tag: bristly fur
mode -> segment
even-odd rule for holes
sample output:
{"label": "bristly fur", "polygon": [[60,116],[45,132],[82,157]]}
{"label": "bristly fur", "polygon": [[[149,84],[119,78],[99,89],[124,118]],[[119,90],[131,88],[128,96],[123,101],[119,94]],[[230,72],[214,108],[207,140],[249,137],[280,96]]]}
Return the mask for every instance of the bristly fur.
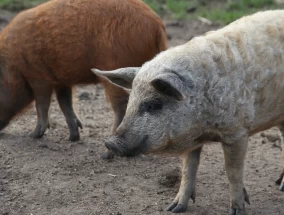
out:
{"label": "bristly fur", "polygon": [[[38,96],[49,98],[51,90],[63,87],[71,87],[77,84],[91,84],[102,83],[106,89],[106,95],[110,102],[115,113],[114,131],[124,114],[128,97],[128,93],[106,81],[102,80],[91,72],[90,68],[98,68],[106,70],[132,66],[140,66],[160,52],[167,49],[167,38],[163,22],[146,4],[139,0],[51,0],[34,8],[20,12],[0,34],[0,111],[4,116],[0,115],[0,120],[8,121]],[[12,96],[20,100],[16,103],[4,95]],[[13,108],[17,104],[18,110]]]}
{"label": "bristly fur", "polygon": [[[203,144],[213,141],[221,141],[224,154],[226,172],[230,185],[230,215],[240,214],[245,215],[245,203],[250,203],[243,179],[244,175],[244,165],[249,136],[274,126],[279,126],[284,136],[284,10],[275,10],[270,11],[260,12],[242,18],[223,28],[192,39],[188,43],[170,49],[157,55],[154,59],[144,64],[138,72],[126,69],[111,73],[116,79],[112,79],[109,74],[104,76],[117,84],[122,80],[129,82],[123,85],[132,87],[125,117],[117,130],[117,138],[124,139],[119,144],[130,150],[145,147],[141,152],[167,152],[173,154],[181,153],[183,162],[181,186],[175,199],[168,209],[175,213],[185,211],[190,198],[195,199],[196,176]],[[154,112],[146,111],[139,113],[139,107],[145,103],[154,100],[162,101],[163,107]],[[284,192],[284,180],[282,176],[277,182],[281,183],[280,190]],[[177,93],[172,99],[173,87]],[[142,141],[146,135],[148,141]],[[153,80],[159,80],[153,85]]]}

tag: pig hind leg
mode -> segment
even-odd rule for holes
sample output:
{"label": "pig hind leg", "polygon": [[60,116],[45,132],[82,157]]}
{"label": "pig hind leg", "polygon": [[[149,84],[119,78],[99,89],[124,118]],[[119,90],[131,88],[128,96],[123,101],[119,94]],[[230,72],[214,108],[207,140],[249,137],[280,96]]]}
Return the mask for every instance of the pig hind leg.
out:
{"label": "pig hind leg", "polygon": [[282,152],[282,160],[283,170],[281,174],[279,179],[276,182],[276,184],[280,185],[280,190],[284,192],[284,123],[283,123],[278,126],[280,130],[281,134],[281,138]]}
{"label": "pig hind leg", "polygon": [[69,139],[71,141],[78,141],[80,138],[79,129],[77,128],[81,128],[82,130],[82,125],[80,121],[76,115],[73,108],[72,97],[72,88],[70,87],[64,86],[66,87],[56,87],[56,89],[55,89],[58,102],[61,109],[65,117],[69,130],[70,134]]}
{"label": "pig hind leg", "polygon": [[49,128],[49,123],[48,112],[50,105],[52,92],[53,90],[52,86],[48,85],[38,85],[36,86],[32,86],[35,102],[37,114],[37,124],[35,130],[29,135],[33,138],[41,138],[44,134],[47,128]]}
{"label": "pig hind leg", "polygon": [[[112,108],[114,112],[114,120],[112,128],[112,133],[113,135],[116,131],[116,130],[122,121],[125,115],[129,94],[124,90],[108,82],[103,82],[107,99],[111,104]],[[108,151],[102,154],[100,158],[107,160],[111,159],[115,156],[114,155],[111,151],[108,150]]]}
{"label": "pig hind leg", "polygon": [[195,202],[196,177],[200,159],[200,155],[203,148],[199,148],[191,152],[183,154],[182,159],[183,164],[182,165],[182,178],[178,194],[177,195],[173,202],[168,208],[167,210],[176,213],[184,212],[187,208],[188,202],[190,198]]}

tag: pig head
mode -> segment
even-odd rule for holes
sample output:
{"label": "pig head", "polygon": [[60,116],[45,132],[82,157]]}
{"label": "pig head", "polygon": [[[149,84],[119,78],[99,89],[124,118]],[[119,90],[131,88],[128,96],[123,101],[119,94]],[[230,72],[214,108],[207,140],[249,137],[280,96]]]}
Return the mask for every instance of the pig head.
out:
{"label": "pig head", "polygon": [[147,153],[151,152],[160,153],[181,153],[189,148],[194,149],[199,147],[200,143],[195,140],[201,136],[205,126],[203,118],[207,114],[202,114],[204,95],[200,93],[207,84],[201,80],[194,79],[191,74],[187,72],[189,68],[188,59],[180,58],[179,54],[173,55],[168,52],[157,56],[154,60],[148,62],[140,68],[124,68],[106,72],[95,69],[91,69],[95,74],[107,79],[117,85],[131,91],[125,117],[120,125],[117,129],[115,135],[108,140],[104,145],[119,156],[133,156],[142,153]]}

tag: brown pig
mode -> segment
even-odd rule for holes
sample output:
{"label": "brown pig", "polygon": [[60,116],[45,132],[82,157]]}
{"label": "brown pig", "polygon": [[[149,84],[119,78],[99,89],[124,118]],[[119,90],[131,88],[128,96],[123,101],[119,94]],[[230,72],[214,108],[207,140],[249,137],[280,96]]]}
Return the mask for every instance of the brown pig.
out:
{"label": "brown pig", "polygon": [[[249,136],[274,126],[280,126],[283,133],[284,116],[284,10],[261,12],[242,18],[221,29],[193,39],[186,44],[172,48],[163,52],[139,68],[126,68],[105,72],[94,69],[95,74],[99,75],[124,88],[132,88],[130,95],[125,117],[117,129],[115,135],[105,143],[107,147],[119,155],[124,156],[135,155],[141,153],[163,153],[180,154],[183,160],[182,177],[180,188],[175,200],[168,209],[174,213],[186,211],[189,198],[195,200],[196,176],[203,144],[213,142],[222,142],[225,160],[225,166],[230,187],[230,204],[229,215],[246,215],[245,202],[249,203],[249,198],[243,179],[244,164]],[[284,179],[280,180],[280,190],[284,191]]]}
{"label": "brown pig", "polygon": [[20,13],[11,22],[0,35],[0,129],[4,128],[15,115],[20,112],[35,99],[38,119],[36,129],[30,134],[34,138],[41,138],[49,125],[48,118],[48,112],[52,93],[55,91],[60,107],[65,117],[69,128],[71,141],[80,140],[78,127],[82,128],[82,124],[77,117],[72,106],[72,86],[78,84],[92,84],[103,83],[107,98],[110,102],[115,115],[113,127],[114,132],[124,116],[129,95],[126,91],[101,79],[89,70],[94,67],[106,70],[110,70],[123,67],[136,67],[151,59],[158,53],[168,48],[164,24],[161,20],[146,4],[139,0],[52,0],[46,3]]}

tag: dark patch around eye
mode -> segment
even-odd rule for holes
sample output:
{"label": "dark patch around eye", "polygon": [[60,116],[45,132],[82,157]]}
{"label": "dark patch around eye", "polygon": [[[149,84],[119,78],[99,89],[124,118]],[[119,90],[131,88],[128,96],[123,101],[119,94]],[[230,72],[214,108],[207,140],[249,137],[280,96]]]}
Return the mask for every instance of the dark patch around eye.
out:
{"label": "dark patch around eye", "polygon": [[163,102],[160,100],[152,100],[150,101],[146,101],[140,105],[139,113],[142,114],[146,112],[151,113],[155,113],[157,111],[161,110],[163,107]]}

